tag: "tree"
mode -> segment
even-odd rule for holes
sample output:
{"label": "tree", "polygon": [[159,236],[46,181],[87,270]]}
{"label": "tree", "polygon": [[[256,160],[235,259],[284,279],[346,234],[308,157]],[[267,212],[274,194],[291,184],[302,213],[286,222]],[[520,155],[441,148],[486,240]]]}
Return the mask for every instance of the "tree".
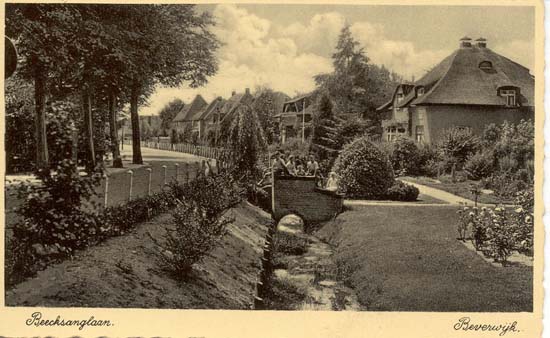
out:
{"label": "tree", "polygon": [[337,156],[341,146],[340,142],[339,142],[338,129],[341,120],[336,118],[333,112],[333,105],[328,95],[324,94],[319,97],[318,101],[316,104],[317,108],[313,120],[314,126],[311,144],[311,148],[317,155],[321,161],[327,159],[330,163],[329,168]]}
{"label": "tree", "polygon": [[170,130],[170,125],[172,121],[181,109],[184,107],[185,103],[180,99],[176,98],[170,102],[165,105],[159,114],[161,121],[161,130]]}
{"label": "tree", "polygon": [[247,180],[256,176],[257,172],[257,164],[261,154],[267,147],[267,143],[258,116],[250,105],[241,104],[236,108],[235,115],[232,121],[229,131],[227,143],[229,150],[231,160],[232,174],[238,176],[239,180]]}
{"label": "tree", "polygon": [[279,127],[276,122],[274,116],[282,111],[282,107],[285,101],[290,100],[289,96],[283,93],[274,91],[270,88],[265,87],[261,87],[256,90],[255,100],[252,105],[252,108],[258,116],[268,144],[271,144],[278,140],[279,134]]}
{"label": "tree", "polygon": [[[333,110],[336,115],[349,114],[373,121],[374,124],[380,124],[380,117],[376,109],[379,105],[388,100],[399,78],[394,74],[390,73],[385,67],[369,64],[370,60],[364,50],[352,36],[349,25],[345,25],[339,36],[335,52],[332,56],[334,72],[326,74],[320,74],[314,77],[317,84],[317,91],[328,93],[330,98],[334,105]],[[372,132],[382,132],[378,129],[373,129]]]}
{"label": "tree", "polygon": [[23,78],[34,83],[35,136],[36,142],[36,173],[40,176],[49,176],[49,158],[46,131],[46,99],[48,95],[48,87],[52,86],[53,82],[59,82],[60,77],[72,63],[72,59],[68,49],[74,37],[66,32],[76,31],[75,21],[75,14],[68,5],[62,4],[6,4],[6,35],[17,41],[17,49],[21,59],[20,65],[17,72]]}
{"label": "tree", "polygon": [[129,92],[133,147],[133,163],[142,164],[138,108],[140,97],[152,89],[157,84],[169,86],[178,86],[185,82],[194,88],[207,82],[207,77],[213,75],[217,69],[217,63],[214,53],[219,44],[214,35],[208,30],[213,21],[209,13],[205,12],[199,15],[195,11],[193,5],[116,5],[111,15],[113,21],[117,28],[119,40],[123,50],[130,51],[125,54],[127,67],[125,74]]}

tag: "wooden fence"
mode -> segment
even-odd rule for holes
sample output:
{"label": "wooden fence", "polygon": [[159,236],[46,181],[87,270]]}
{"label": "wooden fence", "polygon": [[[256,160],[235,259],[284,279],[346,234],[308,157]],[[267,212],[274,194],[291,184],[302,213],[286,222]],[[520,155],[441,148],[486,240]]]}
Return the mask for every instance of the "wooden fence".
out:
{"label": "wooden fence", "polygon": [[141,146],[149,148],[186,153],[202,157],[223,160],[226,150],[222,148],[210,147],[208,146],[196,145],[185,143],[179,143],[173,144],[165,142],[147,141],[141,141]]}

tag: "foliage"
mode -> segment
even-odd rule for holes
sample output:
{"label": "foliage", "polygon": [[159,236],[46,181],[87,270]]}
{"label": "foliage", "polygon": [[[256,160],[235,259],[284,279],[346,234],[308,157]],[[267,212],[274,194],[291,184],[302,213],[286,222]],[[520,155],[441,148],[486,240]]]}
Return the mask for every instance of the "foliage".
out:
{"label": "foliage", "polygon": [[162,250],[161,260],[164,266],[178,278],[186,278],[192,269],[193,264],[197,263],[203,256],[212,250],[220,238],[224,235],[226,226],[234,220],[223,216],[225,211],[240,201],[240,196],[233,182],[229,177],[221,176],[203,177],[196,180],[184,187],[175,187],[175,196],[183,195],[181,200],[177,198],[177,207],[173,213],[174,228],[168,228],[164,237],[164,243],[159,245]]}
{"label": "foliage", "polygon": [[518,194],[517,201],[524,204],[526,207],[521,206],[513,210],[507,210],[502,207],[489,208],[483,207],[481,209],[464,207],[457,211],[459,215],[459,222],[458,227],[460,235],[463,240],[470,238],[476,250],[481,251],[486,255],[503,264],[506,264],[508,258],[512,253],[515,250],[532,254],[533,236],[533,220],[532,197],[532,191]]}
{"label": "foliage", "polygon": [[197,263],[203,256],[212,250],[218,241],[225,233],[226,226],[232,222],[232,220],[218,217],[220,215],[210,216],[213,211],[194,201],[190,201],[186,203],[179,203],[173,214],[175,229],[168,229],[165,238],[164,250],[161,256],[163,265],[178,278],[184,278],[188,276],[192,269],[193,264]]}
{"label": "foliage", "polygon": [[328,92],[334,105],[334,110],[337,115],[344,114],[353,114],[379,123],[379,118],[376,108],[389,99],[394,88],[400,80],[395,74],[391,74],[386,68],[370,64],[369,59],[364,50],[352,36],[350,26],[346,25],[340,32],[335,51],[332,56],[334,69],[334,73],[316,75],[315,80],[319,89]]}
{"label": "foliage", "polygon": [[384,198],[387,191],[393,184],[394,180],[393,170],[387,156],[365,137],[356,140],[345,146],[336,161],[333,169],[340,178],[340,189],[348,197],[355,198],[378,199]]}
{"label": "foliage", "polygon": [[505,121],[500,127],[500,136],[498,140],[494,145],[495,158],[499,159],[505,156],[509,157],[517,164],[511,170],[515,171],[519,168],[524,168],[527,162],[534,159],[534,125],[532,120],[522,120],[519,124],[515,125]]}
{"label": "foliage", "polygon": [[341,147],[351,142],[355,139],[359,137],[371,135],[382,133],[378,131],[379,126],[373,123],[373,121],[360,118],[349,118],[342,121],[338,126],[338,139]]}
{"label": "foliage", "polygon": [[310,152],[310,140],[306,138],[305,142],[302,142],[301,138],[288,138],[284,144],[273,144],[268,147],[270,153],[273,154],[278,150],[284,153],[289,153],[294,155],[300,158],[304,158],[308,156]]}
{"label": "foliage", "polygon": [[20,242],[25,242],[35,250],[28,248],[31,255],[50,255],[48,251],[59,257],[71,255],[75,250],[86,247],[100,230],[100,217],[98,213],[93,211],[96,206],[93,201],[95,194],[95,188],[99,183],[102,176],[99,172],[90,176],[81,176],[75,163],[71,160],[65,159],[57,164],[52,175],[43,175],[41,184],[31,183],[22,183],[18,188],[19,197],[25,201],[17,211],[23,218],[23,222],[14,227],[14,237]]}
{"label": "foliage", "polygon": [[161,129],[165,130],[169,130],[171,125],[172,121],[183,107],[184,107],[185,103],[180,99],[176,98],[165,105],[159,113],[159,116],[161,120]]}
{"label": "foliage", "polygon": [[494,169],[493,164],[493,153],[489,151],[481,151],[483,152],[478,152],[470,156],[467,160],[464,166],[464,171],[466,172],[468,179],[479,180],[485,178],[489,176],[493,173]]}
{"label": "foliage", "polygon": [[416,201],[419,194],[419,190],[415,186],[396,180],[394,184],[387,190],[386,194],[386,198],[393,201]]}
{"label": "foliage", "polygon": [[[146,197],[136,198],[125,204],[108,208],[101,214],[91,212],[88,205],[80,204],[76,198],[77,190],[86,197],[91,198],[99,176],[89,177],[81,177],[73,172],[74,166],[68,159],[61,164],[61,170],[70,172],[70,177],[66,174],[53,175],[47,184],[49,194],[35,185],[24,185],[20,188],[25,196],[31,191],[35,191],[21,209],[26,221],[15,226],[12,239],[8,244],[14,251],[7,263],[6,276],[10,285],[18,282],[43,268],[49,263],[72,255],[76,249],[96,244],[110,237],[124,234],[135,226],[175,207],[179,203],[189,204],[193,200],[205,211],[204,217],[212,217],[241,201],[240,190],[229,177],[222,175],[207,177],[200,177],[186,184],[180,185],[172,182],[164,191]],[[64,183],[60,183],[61,180],[74,180],[72,191],[66,191]],[[48,202],[49,198],[63,194],[63,199],[58,197]],[[47,208],[57,207],[56,211]]]}
{"label": "foliage", "polygon": [[6,129],[5,139],[6,161],[6,170],[8,174],[28,171],[32,171],[34,164],[36,148],[36,143],[34,135],[34,115],[33,89],[29,82],[22,80],[19,76],[15,75],[5,81],[5,117]]}
{"label": "foliage", "polygon": [[289,255],[300,255],[304,254],[307,250],[308,242],[307,238],[293,234],[282,231],[278,231],[275,235],[273,239],[273,249],[276,254]]}
{"label": "foliage", "polygon": [[479,141],[472,133],[470,130],[460,128],[456,127],[452,127],[443,131],[439,147],[443,155],[451,160],[453,164],[460,166],[464,163],[466,159],[478,149]]}
{"label": "foliage", "polygon": [[328,95],[326,94],[321,95],[316,105],[316,113],[313,120],[314,129],[311,144],[311,150],[317,155],[318,159],[323,160],[327,159],[332,160],[336,157],[341,146],[338,137],[338,126],[340,121],[335,116],[333,112],[333,105]]}
{"label": "foliage", "polygon": [[252,108],[256,113],[258,117],[268,144],[272,144],[279,139],[279,127],[274,117],[274,116],[282,111],[282,107],[284,102],[291,98],[287,95],[280,92],[276,92],[267,87],[261,87],[256,90],[254,102],[252,104]]}
{"label": "foliage", "polygon": [[416,175],[420,174],[421,164],[422,160],[420,151],[415,142],[409,138],[401,137],[393,143],[393,150],[390,159],[395,172],[401,175]]}
{"label": "foliage", "polygon": [[231,165],[233,173],[236,177],[247,180],[255,177],[259,174],[257,170],[257,163],[262,152],[267,148],[267,144],[265,138],[258,116],[254,110],[248,105],[241,104],[236,110],[236,115],[233,119],[229,131],[229,137],[227,141],[228,149],[230,153]]}

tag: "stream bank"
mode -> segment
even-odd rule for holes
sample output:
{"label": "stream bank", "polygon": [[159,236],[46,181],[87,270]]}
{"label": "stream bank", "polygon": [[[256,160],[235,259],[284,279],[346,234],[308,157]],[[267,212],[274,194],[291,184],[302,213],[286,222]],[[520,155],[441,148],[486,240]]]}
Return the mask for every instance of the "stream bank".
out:
{"label": "stream bank", "polygon": [[362,310],[354,291],[337,280],[337,267],[333,259],[334,250],[330,245],[322,241],[315,236],[304,232],[302,220],[298,216],[291,215],[283,218],[277,226],[277,230],[273,238],[273,250],[272,265],[273,271],[265,302],[266,308],[270,310],[291,310],[354,311]]}

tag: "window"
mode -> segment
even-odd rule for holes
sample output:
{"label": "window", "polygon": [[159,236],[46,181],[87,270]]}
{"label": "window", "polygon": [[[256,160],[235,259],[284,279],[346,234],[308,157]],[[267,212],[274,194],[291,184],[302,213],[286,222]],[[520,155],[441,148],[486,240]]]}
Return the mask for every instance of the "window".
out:
{"label": "window", "polygon": [[400,103],[403,99],[403,95],[402,93],[398,93],[396,96],[397,100],[397,103]]}
{"label": "window", "polygon": [[417,126],[416,127],[416,134],[415,136],[416,142],[420,143],[424,142],[424,126],[420,125],[419,125]]}
{"label": "window", "polygon": [[489,61],[481,61],[483,62],[479,63],[479,68],[483,70],[489,70],[493,69],[493,66],[491,62]]}
{"label": "window", "polygon": [[512,107],[516,106],[516,93],[515,89],[505,89],[501,90],[501,96],[505,98],[506,100],[506,106]]}
{"label": "window", "polygon": [[424,95],[424,91],[425,91],[424,87],[419,87],[417,90],[417,96],[419,97],[423,95]]}

